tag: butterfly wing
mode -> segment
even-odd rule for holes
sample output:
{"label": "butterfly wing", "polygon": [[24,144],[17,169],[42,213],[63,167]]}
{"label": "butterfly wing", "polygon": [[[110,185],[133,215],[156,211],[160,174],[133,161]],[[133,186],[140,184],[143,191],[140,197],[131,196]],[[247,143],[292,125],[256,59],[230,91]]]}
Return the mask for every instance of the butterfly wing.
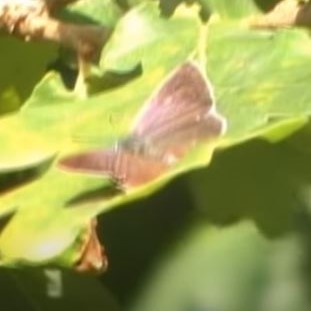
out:
{"label": "butterfly wing", "polygon": [[163,156],[179,158],[194,145],[202,140],[214,138],[222,134],[225,127],[225,120],[216,112],[211,85],[194,62],[186,62],[171,74],[161,87],[146,105],[134,128],[134,136],[144,138],[151,145],[157,146],[158,149],[162,151]]}
{"label": "butterfly wing", "polygon": [[102,149],[96,150],[88,151],[67,156],[61,159],[58,163],[59,167],[79,172],[86,173],[96,174],[100,175],[113,173],[113,168],[115,165],[115,153],[111,150],[107,150]]}
{"label": "butterfly wing", "polygon": [[139,185],[152,180],[159,176],[186,153],[192,147],[202,140],[213,138],[218,136],[223,132],[225,124],[223,119],[216,113],[213,98],[211,87],[197,66],[191,62],[187,62],[174,71],[146,105],[137,121],[132,134],[128,139],[118,144],[116,148],[110,149],[95,150],[70,156],[59,161],[60,166],[70,170],[93,174],[108,175],[117,180],[125,187]]}
{"label": "butterfly wing", "polygon": [[65,157],[59,161],[59,166],[65,169],[78,172],[99,175],[107,175],[118,181],[122,186],[126,188],[140,185],[148,182],[162,174],[169,167],[164,163],[152,158],[146,157],[142,155],[131,152],[121,147],[115,150],[95,150]]}

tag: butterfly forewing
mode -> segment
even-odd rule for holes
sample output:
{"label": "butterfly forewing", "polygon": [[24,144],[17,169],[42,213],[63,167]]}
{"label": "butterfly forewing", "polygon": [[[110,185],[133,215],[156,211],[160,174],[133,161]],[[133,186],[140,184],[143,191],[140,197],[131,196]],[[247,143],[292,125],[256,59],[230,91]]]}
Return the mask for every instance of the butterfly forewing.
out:
{"label": "butterfly forewing", "polygon": [[146,104],[134,127],[134,134],[138,136],[149,137],[157,136],[159,132],[164,134],[168,129],[173,132],[175,127],[179,127],[188,122],[195,122],[197,118],[209,112],[213,105],[213,97],[211,89],[207,83],[200,70],[193,62],[187,62],[181,66],[170,75],[152,98]]}

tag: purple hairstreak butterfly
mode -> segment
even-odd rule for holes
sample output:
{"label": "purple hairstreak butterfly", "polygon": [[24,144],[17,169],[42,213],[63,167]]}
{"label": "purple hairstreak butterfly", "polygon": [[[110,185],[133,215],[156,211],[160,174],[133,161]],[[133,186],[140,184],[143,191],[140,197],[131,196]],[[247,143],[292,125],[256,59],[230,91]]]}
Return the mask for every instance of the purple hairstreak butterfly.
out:
{"label": "purple hairstreak butterfly", "polygon": [[210,84],[198,66],[192,60],[184,63],[171,73],[156,92],[145,104],[135,123],[134,127],[130,135],[124,139],[116,142],[113,148],[92,150],[67,156],[59,161],[60,167],[72,171],[103,175],[108,175],[118,183],[123,188],[139,186],[156,179],[177,163],[193,148],[200,143],[218,138],[225,130],[227,122],[216,112],[212,89]]}

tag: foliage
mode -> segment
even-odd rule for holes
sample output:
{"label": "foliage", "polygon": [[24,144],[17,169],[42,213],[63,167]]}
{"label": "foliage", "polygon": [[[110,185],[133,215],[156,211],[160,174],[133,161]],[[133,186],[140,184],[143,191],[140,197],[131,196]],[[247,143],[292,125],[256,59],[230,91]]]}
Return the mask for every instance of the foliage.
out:
{"label": "foliage", "polygon": [[[309,280],[302,277],[302,270],[308,268],[309,245],[307,241],[309,220],[310,182],[308,142],[310,138],[308,120],[311,109],[311,91],[309,87],[311,44],[308,31],[294,28],[272,30],[252,28],[247,22],[249,16],[262,14],[258,1],[200,0],[193,4],[176,1],[86,1],[80,0],[61,15],[71,20],[88,21],[113,27],[113,32],[102,51],[98,65],[84,85],[90,92],[82,98],[78,90],[67,89],[58,71],[46,70],[55,59],[56,47],[42,43],[23,43],[13,39],[1,38],[0,62],[4,62],[0,90],[0,142],[0,185],[3,192],[0,199],[0,214],[3,220],[0,242],[1,263],[5,266],[39,266],[46,264],[71,267],[82,250],[77,242],[93,217],[103,213],[103,239],[106,243],[111,269],[104,282],[118,295],[132,300],[132,310],[248,310],[252,309],[265,310],[307,310],[310,306],[307,293]],[[196,58],[204,68],[214,87],[217,109],[228,121],[228,129],[222,139],[197,149],[175,169],[154,182],[110,197],[111,181],[107,178],[64,172],[57,167],[58,159],[73,152],[99,147],[107,147],[130,132],[134,120],[142,106],[170,72],[189,58]],[[130,281],[143,282],[149,259],[155,260],[168,244],[171,251],[156,266],[143,291],[136,282],[137,299],[133,300]],[[277,298],[278,291],[286,298],[285,302]],[[15,53],[23,49],[23,59]]]}

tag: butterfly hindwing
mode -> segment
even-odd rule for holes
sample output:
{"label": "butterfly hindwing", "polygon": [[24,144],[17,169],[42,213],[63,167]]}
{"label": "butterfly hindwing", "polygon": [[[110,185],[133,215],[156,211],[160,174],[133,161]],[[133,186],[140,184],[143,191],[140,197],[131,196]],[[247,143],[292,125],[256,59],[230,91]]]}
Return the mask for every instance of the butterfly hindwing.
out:
{"label": "butterfly hindwing", "polygon": [[[174,124],[183,123],[190,121],[195,121],[197,115],[205,114],[212,108],[213,102],[212,93],[197,65],[191,62],[186,62],[173,72],[164,82],[161,86],[146,104],[134,127],[134,134],[140,136],[151,136],[155,134],[160,130],[164,131],[168,127],[174,128]],[[178,120],[181,116],[183,119]]]}
{"label": "butterfly hindwing", "polygon": [[120,149],[112,150],[95,150],[65,157],[59,161],[59,165],[64,168],[70,169],[78,172],[99,175],[108,175],[124,187],[134,186],[145,183],[157,177],[165,171],[169,167],[161,161],[131,152],[121,147]]}

